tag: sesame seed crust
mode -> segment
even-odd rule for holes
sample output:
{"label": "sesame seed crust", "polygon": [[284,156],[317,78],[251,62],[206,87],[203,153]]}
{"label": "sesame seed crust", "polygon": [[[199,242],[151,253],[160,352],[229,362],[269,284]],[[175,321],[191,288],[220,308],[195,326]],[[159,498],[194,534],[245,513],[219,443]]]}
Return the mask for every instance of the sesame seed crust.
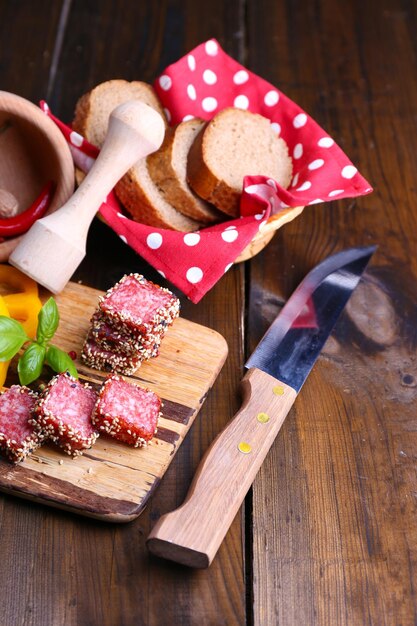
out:
{"label": "sesame seed crust", "polygon": [[[94,408],[96,394],[88,383],[83,384],[67,372],[54,376],[46,387],[36,405],[33,417],[33,424],[35,428],[45,433],[48,439],[59,446],[69,455],[79,455],[82,450],[92,447],[99,435],[91,426],[91,414]],[[51,410],[48,405],[54,402],[60,406],[62,413],[58,415],[56,407]],[[75,394],[78,399],[77,407],[73,406]],[[64,387],[58,390],[58,386]]]}
{"label": "sesame seed crust", "polygon": [[148,389],[126,382],[117,373],[107,378],[101,388],[92,418],[93,423],[102,432],[134,447],[145,447],[156,432],[158,420],[161,416],[161,400],[155,393]]}
{"label": "sesame seed crust", "polygon": [[[132,329],[137,332],[145,335],[152,332],[160,323],[165,322],[170,325],[179,314],[180,306],[179,300],[167,289],[159,286],[152,282],[145,279],[143,275],[134,273],[126,275],[99,299],[99,310],[105,314],[107,318],[112,320],[115,327],[123,329],[127,327]],[[122,289],[127,282],[132,286],[132,295],[136,295],[145,290],[154,294],[160,294],[165,302],[161,303],[161,306],[153,310],[149,309],[149,320],[145,320],[135,314],[133,310],[120,310],[111,302],[112,296]]]}
{"label": "sesame seed crust", "polygon": [[125,276],[99,299],[98,306],[90,321],[90,328],[84,343],[81,356],[83,362],[90,368],[129,375],[133,375],[143,362],[158,355],[161,342],[168,328],[179,314],[180,304],[178,299],[167,289],[148,281],[141,274],[133,273]]}
{"label": "sesame seed crust", "polygon": [[45,434],[42,431],[36,432],[31,422],[32,413],[38,396],[39,395],[25,386],[13,385],[8,389],[0,394],[0,451],[8,460],[14,463],[18,463],[24,460],[27,456],[41,445],[45,438]]}

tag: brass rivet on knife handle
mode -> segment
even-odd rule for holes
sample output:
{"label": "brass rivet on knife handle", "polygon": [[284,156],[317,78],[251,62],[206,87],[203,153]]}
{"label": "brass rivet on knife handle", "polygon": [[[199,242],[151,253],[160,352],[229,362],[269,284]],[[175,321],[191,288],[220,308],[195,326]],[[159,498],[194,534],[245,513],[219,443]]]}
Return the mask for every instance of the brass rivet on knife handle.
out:
{"label": "brass rivet on knife handle", "polygon": [[139,101],[129,101],[119,106],[111,113],[106,140],[94,165],[78,189],[63,207],[48,216],[36,221],[9,258],[9,262],[54,293],[58,293],[62,290],[85,255],[87,234],[90,224],[101,204],[117,182],[133,164],[158,149],[163,140],[165,128],[162,118],[154,109]]}
{"label": "brass rivet on knife handle", "polygon": [[[147,545],[150,551],[156,555],[196,568],[204,568],[210,565],[261,465],[297,395],[295,390],[254,367],[248,371],[242,382],[243,394],[242,407],[211,445],[200,464],[184,504],[176,510],[161,517],[149,535]],[[267,412],[270,420],[265,423],[259,420],[258,416]],[[285,391],[282,395],[276,394],[273,389],[279,386]],[[250,446],[250,451],[246,447],[241,451],[239,447],[242,443]]]}

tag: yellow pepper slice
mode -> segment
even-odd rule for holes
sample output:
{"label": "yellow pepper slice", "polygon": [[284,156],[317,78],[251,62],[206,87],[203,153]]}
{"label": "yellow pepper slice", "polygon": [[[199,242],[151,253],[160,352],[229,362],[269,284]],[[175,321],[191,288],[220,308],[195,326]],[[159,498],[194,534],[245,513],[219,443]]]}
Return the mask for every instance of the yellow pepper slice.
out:
{"label": "yellow pepper slice", "polygon": [[[10,361],[6,361],[8,362],[0,362],[0,387],[4,387],[3,386],[5,382]],[[10,317],[9,312],[7,308],[3,298],[0,295],[0,315],[8,317]]]}
{"label": "yellow pepper slice", "polygon": [[[41,308],[42,304],[38,296],[38,286],[36,282],[12,266],[4,264],[0,264],[0,285],[3,295],[0,295],[0,314],[18,320],[22,325],[26,333],[30,338],[34,338],[36,334],[38,318],[38,314]],[[0,386],[4,385],[10,361],[8,362],[0,362]]]}
{"label": "yellow pepper slice", "polygon": [[20,322],[29,338],[35,339],[38,322],[38,315],[41,308],[42,304],[38,296],[34,294],[25,292],[26,293],[17,293],[3,296],[4,302],[9,312],[10,317]]}
{"label": "yellow pepper slice", "polygon": [[9,293],[29,293],[38,296],[38,286],[36,282],[12,266],[4,264],[0,264],[0,285],[3,285]]}

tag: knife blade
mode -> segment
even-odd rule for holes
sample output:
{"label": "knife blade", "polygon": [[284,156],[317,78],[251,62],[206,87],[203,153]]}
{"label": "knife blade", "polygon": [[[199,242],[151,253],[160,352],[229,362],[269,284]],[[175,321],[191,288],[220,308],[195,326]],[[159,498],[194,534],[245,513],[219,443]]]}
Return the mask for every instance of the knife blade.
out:
{"label": "knife blade", "polygon": [[242,381],[243,400],[241,408],[212,443],[201,461],[185,501],[178,509],[162,516],[152,530],[147,540],[148,549],[156,555],[193,567],[204,568],[210,565],[274,440],[343,309],[358,283],[376,247],[371,246],[364,248],[354,248],[340,252],[327,258],[309,272],[291,296],[246,363],[247,372]]}

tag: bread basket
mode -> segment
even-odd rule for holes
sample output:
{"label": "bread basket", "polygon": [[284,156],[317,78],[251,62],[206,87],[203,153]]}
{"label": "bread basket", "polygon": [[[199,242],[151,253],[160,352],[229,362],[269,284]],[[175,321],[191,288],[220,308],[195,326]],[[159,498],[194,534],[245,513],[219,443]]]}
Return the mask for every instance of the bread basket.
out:
{"label": "bread basket", "polygon": [[[30,206],[38,195],[41,189],[48,181],[53,181],[55,189],[47,212],[53,212],[69,198],[74,188],[74,167],[72,157],[67,143],[56,125],[35,105],[22,97],[8,92],[0,91],[0,189],[15,199],[20,213]],[[0,242],[0,262],[6,261],[22,237],[13,237]]]}

